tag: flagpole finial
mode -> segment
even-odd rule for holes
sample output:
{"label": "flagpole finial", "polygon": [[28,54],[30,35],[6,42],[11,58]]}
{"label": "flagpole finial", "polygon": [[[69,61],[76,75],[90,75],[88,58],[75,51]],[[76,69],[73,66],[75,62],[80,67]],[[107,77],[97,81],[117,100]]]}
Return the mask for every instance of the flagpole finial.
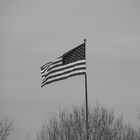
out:
{"label": "flagpole finial", "polygon": [[86,39],[84,39],[84,43],[86,43]]}

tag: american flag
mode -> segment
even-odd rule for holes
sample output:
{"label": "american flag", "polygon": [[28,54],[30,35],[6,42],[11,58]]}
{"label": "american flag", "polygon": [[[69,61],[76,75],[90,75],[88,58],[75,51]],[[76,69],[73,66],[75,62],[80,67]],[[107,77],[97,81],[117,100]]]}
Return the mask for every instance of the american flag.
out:
{"label": "american flag", "polygon": [[47,84],[57,81],[65,79],[70,77],[73,76],[84,74],[86,73],[86,64],[85,47],[85,41],[84,43],[67,52],[60,57],[59,57],[53,61],[47,63],[41,67],[41,75],[43,80],[42,83],[41,87],[45,86]]}

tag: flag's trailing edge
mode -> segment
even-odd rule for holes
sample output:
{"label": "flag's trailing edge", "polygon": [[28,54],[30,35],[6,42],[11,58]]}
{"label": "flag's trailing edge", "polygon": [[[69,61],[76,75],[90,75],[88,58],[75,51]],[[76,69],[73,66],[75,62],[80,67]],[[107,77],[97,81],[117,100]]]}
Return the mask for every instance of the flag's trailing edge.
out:
{"label": "flag's trailing edge", "polygon": [[60,57],[59,57],[53,61],[47,63],[41,67],[41,74],[43,79],[41,87],[42,87],[47,84],[57,81],[65,79],[70,77],[73,76],[84,74],[86,73],[86,64],[85,47],[85,41],[84,43],[69,51],[64,54]]}

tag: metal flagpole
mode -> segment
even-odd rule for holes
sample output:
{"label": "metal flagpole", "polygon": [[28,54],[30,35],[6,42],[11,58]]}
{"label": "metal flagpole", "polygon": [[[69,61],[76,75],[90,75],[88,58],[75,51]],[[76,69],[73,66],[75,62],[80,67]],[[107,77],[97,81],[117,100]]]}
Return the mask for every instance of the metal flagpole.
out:
{"label": "metal flagpole", "polygon": [[[87,96],[87,74],[85,73],[85,104],[86,104],[86,139],[89,140],[89,125],[88,125],[88,96]],[[86,39],[84,39],[84,43],[86,48]],[[85,59],[86,59],[86,54],[85,54]],[[85,49],[86,50],[86,49]],[[85,52],[86,53],[86,52]]]}

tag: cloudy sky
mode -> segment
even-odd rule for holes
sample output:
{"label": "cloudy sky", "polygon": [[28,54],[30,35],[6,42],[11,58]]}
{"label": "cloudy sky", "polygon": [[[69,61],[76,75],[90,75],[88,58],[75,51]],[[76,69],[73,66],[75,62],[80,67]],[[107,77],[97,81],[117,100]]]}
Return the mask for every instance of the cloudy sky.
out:
{"label": "cloudy sky", "polygon": [[0,66],[0,117],[9,116],[9,118],[13,120],[13,130],[7,140],[24,140],[27,135],[32,139],[36,137],[36,132],[40,130],[42,122],[45,118],[49,117],[57,112],[59,107],[61,108],[68,109],[75,105],[78,106],[84,103],[85,99],[84,86],[84,76],[76,76],[63,81],[57,82],[41,88],[41,82],[40,67],[47,62],[53,60],[69,50],[83,43],[83,38],[87,39],[86,47],[87,51],[87,63],[88,85],[88,90],[89,106],[94,107],[97,102],[109,109],[113,109],[117,116],[123,115],[125,121],[130,122],[135,126],[140,126],[140,120],[137,119],[140,112],[140,7],[140,0],[85,0],[38,0],[0,0]]}

